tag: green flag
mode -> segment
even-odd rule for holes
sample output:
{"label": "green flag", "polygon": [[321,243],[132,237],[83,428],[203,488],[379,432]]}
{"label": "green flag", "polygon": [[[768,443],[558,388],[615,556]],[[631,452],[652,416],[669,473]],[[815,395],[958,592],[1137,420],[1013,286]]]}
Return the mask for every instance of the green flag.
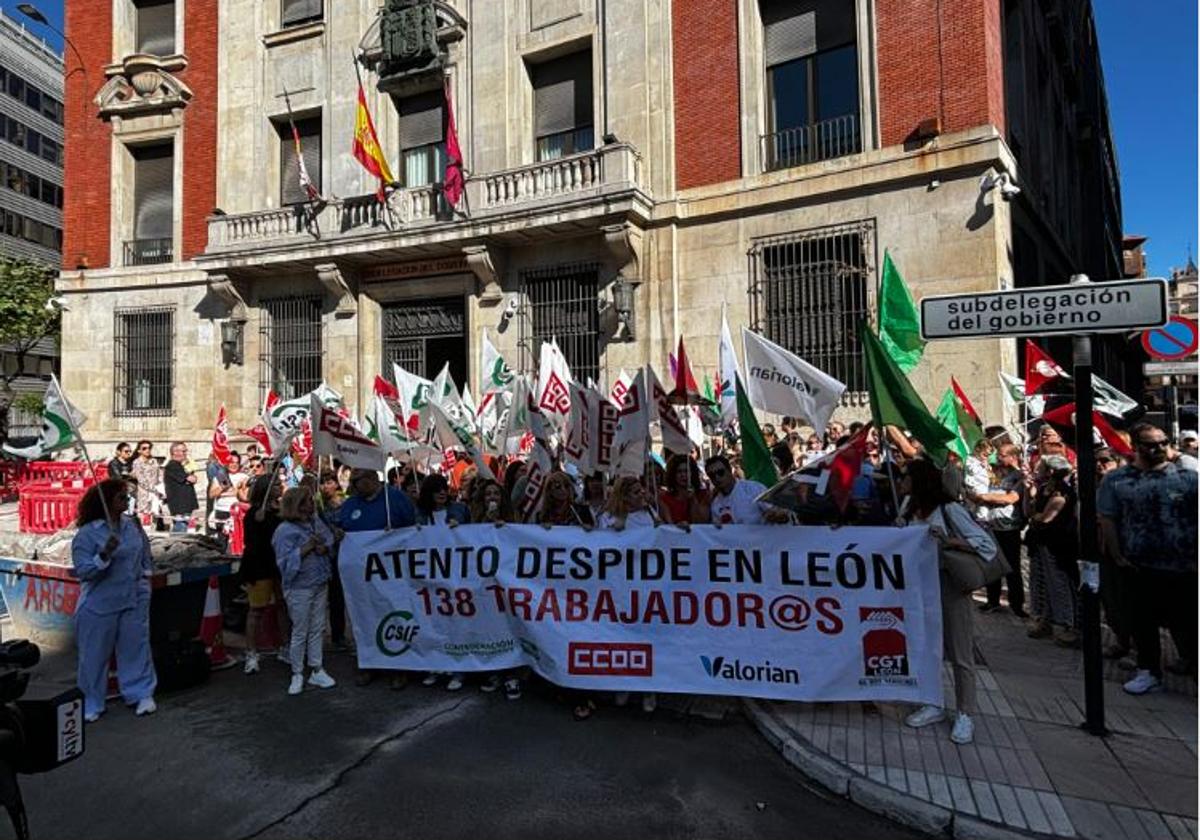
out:
{"label": "green flag", "polygon": [[918,311],[906,284],[892,261],[889,253],[885,249],[882,280],[879,296],[879,339],[887,353],[903,373],[907,374],[919,364],[926,343],[921,337]]}
{"label": "green flag", "polygon": [[736,397],[742,456],[742,464],[745,477],[758,482],[769,488],[779,481],[776,468],[742,384],[739,376],[735,379],[736,387]]}
{"label": "green flag", "polygon": [[943,427],[954,435],[954,439],[949,443],[948,448],[957,454],[964,462],[969,457],[971,450],[965,439],[957,405],[957,400],[952,389],[947,389],[936,411],[936,417]]}
{"label": "green flag", "polygon": [[955,437],[954,433],[947,430],[928,410],[894,360],[888,354],[878,339],[864,322],[860,327],[872,414],[877,426],[892,425],[909,430],[923,446],[927,454],[938,464],[945,464],[949,445]]}

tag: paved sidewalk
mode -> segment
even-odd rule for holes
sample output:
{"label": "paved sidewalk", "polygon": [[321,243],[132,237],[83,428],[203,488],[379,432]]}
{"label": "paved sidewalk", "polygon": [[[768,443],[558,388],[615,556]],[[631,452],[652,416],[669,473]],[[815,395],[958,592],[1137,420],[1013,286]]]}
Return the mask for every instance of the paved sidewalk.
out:
{"label": "paved sidewalk", "polygon": [[[1128,676],[1113,663],[1106,665],[1105,698],[1109,737],[1096,738],[1077,728],[1083,717],[1082,661],[1079,652],[1025,637],[1024,623],[1005,611],[978,616],[979,706],[975,743],[959,747],[949,740],[949,723],[913,731],[902,724],[909,707],[887,704],[811,704],[747,700],[746,710],[759,729],[790,761],[835,792],[919,829],[964,838],[998,838],[1029,834],[1109,840],[1197,840],[1197,711],[1195,679],[1171,677],[1168,691],[1134,698],[1122,692],[1120,681]],[[947,672],[946,698],[954,697]]]}

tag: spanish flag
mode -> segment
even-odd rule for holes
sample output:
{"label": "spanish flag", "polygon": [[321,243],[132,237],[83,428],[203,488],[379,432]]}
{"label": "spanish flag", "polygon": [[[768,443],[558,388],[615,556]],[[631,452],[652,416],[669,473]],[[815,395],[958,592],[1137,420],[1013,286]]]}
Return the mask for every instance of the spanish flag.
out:
{"label": "spanish flag", "polygon": [[374,124],[368,109],[362,83],[359,79],[353,150],[353,155],[371,174],[380,179],[377,195],[381,203],[385,198],[385,185],[396,181],[379,144]]}

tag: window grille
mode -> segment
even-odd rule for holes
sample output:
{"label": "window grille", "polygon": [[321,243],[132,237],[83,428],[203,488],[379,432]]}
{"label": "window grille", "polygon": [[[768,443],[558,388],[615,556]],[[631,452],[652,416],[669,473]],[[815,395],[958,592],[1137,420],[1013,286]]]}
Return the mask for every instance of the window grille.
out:
{"label": "window grille", "polygon": [[137,52],[157,56],[167,56],[175,53],[175,0],[136,0],[136,18]]}
{"label": "window grille", "polygon": [[550,160],[594,148],[593,113],[592,57],[590,49],[532,66],[530,71],[534,92],[535,137],[538,161]]}
{"label": "window grille", "polygon": [[[451,362],[451,371],[460,387],[465,380],[459,372],[465,367],[465,346],[466,338],[464,305],[461,297],[422,303],[401,303],[382,306],[383,330],[382,375],[389,380],[393,379],[393,363],[418,376],[433,378],[447,360]],[[455,359],[445,358],[456,350],[462,363],[457,365]]]}
{"label": "window grille", "polygon": [[271,389],[281,398],[285,400],[300,396],[318,387],[322,381],[323,344],[322,335],[321,301],[320,297],[265,299],[261,305],[260,336],[260,397],[264,399]]}
{"label": "window grille", "polygon": [[751,320],[753,329],[847,385],[843,404],[866,405],[867,387],[859,332],[861,323],[869,319],[868,280],[875,272],[875,222],[871,220],[805,231],[756,241],[749,252]]}
{"label": "window grille", "polygon": [[541,344],[555,338],[570,368],[573,378],[584,384],[589,377],[600,382],[600,355],[598,279],[599,265],[594,263],[555,266],[525,271],[520,274],[521,302],[519,339],[522,372],[537,376]]}
{"label": "window grille", "polygon": [[[280,201],[282,206],[307,203],[310,199],[300,181],[295,142],[289,122],[286,117],[275,124],[280,140]],[[308,177],[318,192],[322,191],[321,152],[322,131],[321,117],[317,115],[294,121],[300,140],[300,147]]]}
{"label": "window grille", "polygon": [[173,414],[174,358],[174,310],[171,306],[116,310],[114,328],[114,415],[119,416],[165,416]]}

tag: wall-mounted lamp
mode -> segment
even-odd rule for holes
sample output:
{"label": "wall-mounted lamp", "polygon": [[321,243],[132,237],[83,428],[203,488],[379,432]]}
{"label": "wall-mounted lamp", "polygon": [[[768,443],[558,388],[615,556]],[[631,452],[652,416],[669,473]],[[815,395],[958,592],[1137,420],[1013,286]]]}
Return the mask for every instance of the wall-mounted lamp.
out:
{"label": "wall-mounted lamp", "polygon": [[222,355],[226,365],[242,365],[244,356],[244,333],[245,321],[230,319],[221,323],[221,343]]}
{"label": "wall-mounted lamp", "polygon": [[612,333],[612,342],[620,341],[627,342],[635,340],[635,307],[636,285],[624,277],[619,275],[613,282],[611,290],[612,302],[604,309],[609,310],[605,314]]}

